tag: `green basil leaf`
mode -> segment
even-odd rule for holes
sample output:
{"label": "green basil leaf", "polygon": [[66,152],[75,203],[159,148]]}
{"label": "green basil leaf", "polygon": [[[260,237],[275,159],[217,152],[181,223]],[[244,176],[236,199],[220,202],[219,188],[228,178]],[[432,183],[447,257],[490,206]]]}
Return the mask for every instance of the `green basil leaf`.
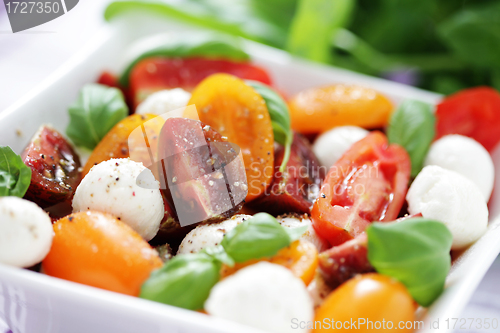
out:
{"label": "green basil leaf", "polygon": [[246,61],[250,59],[249,55],[242,49],[240,39],[232,36],[209,32],[210,33],[187,34],[179,33],[175,35],[168,36],[168,38],[157,42],[161,43],[146,50],[140,50],[139,54],[132,55],[130,62],[119,79],[122,86],[128,86],[129,76],[131,71],[136,64],[143,59],[157,56],[173,58],[195,57],[199,56],[207,58],[223,58],[238,61]]}
{"label": "green basil leaf", "polygon": [[409,100],[405,100],[398,108],[391,117],[388,129],[388,136],[389,142],[398,144],[405,148],[410,157],[412,166],[411,175],[416,176],[421,169],[426,155],[432,141],[435,135],[435,117],[432,111],[431,105],[419,101]]}
{"label": "green basil leaf", "polygon": [[293,54],[312,60],[320,62],[329,62],[332,56],[331,47],[331,38],[336,29],[343,27],[348,23],[352,16],[355,3],[353,0],[300,0],[297,7],[296,13],[293,19],[290,30],[287,43],[287,50]]}
{"label": "green basil leaf", "polygon": [[144,12],[176,19],[195,25],[251,39],[260,42],[279,47],[284,47],[289,23],[292,14],[287,3],[282,6],[278,3],[280,15],[275,12],[273,17],[284,15],[282,19],[270,20],[268,16],[263,14],[262,9],[253,5],[253,1],[215,0],[206,1],[194,0],[185,0],[181,1],[171,0],[158,1],[154,0],[116,1],[109,4],[104,14],[104,18],[108,20],[125,13],[131,13]]}
{"label": "green basil leaf", "polygon": [[290,242],[292,242],[299,239],[306,231],[308,228],[308,226],[302,226],[300,227],[293,227],[295,228],[284,227],[285,230],[288,234],[290,238]]}
{"label": "green basil leaf", "polygon": [[458,12],[449,19],[440,24],[437,31],[444,41],[453,50],[457,57],[475,66],[483,68],[500,68],[500,21],[499,17],[500,9],[500,2],[494,2],[477,8],[467,8]]}
{"label": "green basil leaf", "polygon": [[146,299],[187,309],[194,310],[202,309],[205,302],[209,295],[211,288],[220,280],[220,271],[222,264],[211,256],[205,253],[178,255],[163,265],[160,269],[153,271],[148,280],[142,285],[140,297]]}
{"label": "green basil leaf", "polygon": [[121,91],[117,89],[98,84],[87,84],[81,90],[77,101],[69,107],[70,122],[66,130],[66,134],[76,145],[88,148],[93,149],[108,132],[111,128],[128,115],[128,109]]}
{"label": "green basil leaf", "polygon": [[291,128],[291,122],[289,110],[287,105],[280,95],[266,85],[256,81],[249,80],[244,81],[261,95],[265,102],[272,122],[273,132],[275,141],[279,143],[285,147],[285,152],[283,160],[279,170],[282,172],[284,171],[289,159],[291,147],[293,140],[293,132]]}
{"label": "green basil leaf", "polygon": [[6,146],[4,147],[0,147],[0,196],[16,196],[22,198],[28,189],[31,182],[31,169],[25,165],[20,156],[14,153],[10,147]]}
{"label": "green basil leaf", "polygon": [[443,292],[445,280],[451,266],[450,252],[452,241],[452,235],[446,226],[441,222],[420,218],[412,218],[396,223],[374,223],[367,228],[368,244],[368,258],[370,263],[379,273],[393,277],[405,285],[414,299],[422,306],[428,306]]}
{"label": "green basil leaf", "polygon": [[226,234],[221,243],[228,255],[238,263],[247,261],[251,259],[257,259],[265,257],[270,257],[274,255],[281,249],[290,245],[291,239],[288,233],[273,216],[266,213],[258,213],[246,222],[240,224]]}
{"label": "green basil leaf", "polygon": [[220,244],[216,246],[204,248],[201,252],[207,254],[216,260],[231,267],[233,267],[235,263],[233,259],[226,253],[224,249]]}

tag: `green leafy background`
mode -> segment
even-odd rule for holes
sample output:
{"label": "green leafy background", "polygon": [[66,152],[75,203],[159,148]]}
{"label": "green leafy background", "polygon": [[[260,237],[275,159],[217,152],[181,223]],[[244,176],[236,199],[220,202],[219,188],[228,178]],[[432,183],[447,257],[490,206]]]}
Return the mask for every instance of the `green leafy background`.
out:
{"label": "green leafy background", "polygon": [[110,20],[122,13],[144,11],[178,19],[200,26],[247,38],[287,50],[295,55],[368,74],[394,78],[398,75],[410,75],[410,79],[398,79],[424,88],[446,94],[452,93],[467,86],[490,85],[500,89],[500,0],[467,0],[459,1],[437,0],[237,0],[147,0],[143,1],[117,1],[110,4],[105,13],[105,18]]}

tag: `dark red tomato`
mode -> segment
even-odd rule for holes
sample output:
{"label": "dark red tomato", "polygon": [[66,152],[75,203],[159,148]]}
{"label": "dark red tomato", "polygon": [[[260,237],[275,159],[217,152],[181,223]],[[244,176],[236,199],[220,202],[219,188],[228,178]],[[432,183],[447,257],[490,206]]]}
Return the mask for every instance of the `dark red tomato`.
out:
{"label": "dark red tomato", "polygon": [[120,83],[119,85],[118,79],[115,75],[107,71],[103,71],[97,81],[97,83],[111,87],[120,88]]}
{"label": "dark red tomato", "polygon": [[62,135],[52,128],[47,126],[42,126],[33,137],[21,156],[25,164],[31,168],[32,172],[31,184],[24,198],[32,201],[45,208],[71,199],[74,192],[81,179],[80,161],[78,156]]}
{"label": "dark red tomato", "polygon": [[124,96],[127,104],[129,108],[129,114],[133,114],[133,107],[132,109],[133,102],[132,100],[128,89],[120,85],[118,77],[111,73],[107,71],[104,71],[100,76],[97,81],[98,84],[100,84],[115,88],[120,89]]}
{"label": "dark red tomato", "polygon": [[239,211],[247,194],[246,175],[243,161],[239,156],[239,149],[229,142],[220,134],[207,125],[199,121],[183,118],[168,118],[165,123],[160,134],[159,155],[162,160],[162,169],[164,170],[167,200],[172,203],[180,223],[182,226],[200,222],[214,222],[226,219]]}
{"label": "dark red tomato", "polygon": [[252,64],[219,59],[193,58],[188,58],[184,59],[178,58],[174,59],[168,58],[155,57],[142,60],[132,70],[130,76],[130,91],[134,100],[134,108],[150,94],[159,90],[166,89],[171,89],[179,87],[185,90],[190,91],[204,79],[209,76],[216,73],[225,73],[233,75],[242,79],[255,80],[270,85],[271,81],[269,76],[265,70]]}
{"label": "dark red tomato", "polygon": [[473,138],[484,146],[490,153],[500,140],[500,93],[494,89],[489,87],[478,87],[469,89],[463,90],[444,99],[437,107],[436,115],[437,119],[437,138],[450,134],[459,134]]}
{"label": "dark red tomato", "polygon": [[295,132],[294,136],[289,159],[285,173],[278,172],[284,158],[284,148],[281,146],[275,150],[274,169],[274,178],[270,185],[260,197],[249,204],[260,211],[268,212],[275,215],[293,212],[300,213],[309,213],[313,203],[318,196],[321,183],[325,177],[325,169],[320,167],[320,164],[313,152],[307,139],[301,135]]}
{"label": "dark red tomato", "polygon": [[353,145],[330,169],[320,191],[320,195],[313,206],[312,213],[313,226],[318,234],[327,240],[331,246],[336,246],[361,234],[372,221],[391,221],[397,218],[399,212],[404,202],[410,176],[411,163],[408,155],[402,147],[394,144],[389,145],[386,136],[380,132],[375,131]]}
{"label": "dark red tomato", "polygon": [[373,272],[374,269],[369,262],[367,256],[367,237],[365,232],[355,238],[340,245],[323,252],[319,256],[319,271],[327,284],[332,288],[336,288],[343,283],[358,274]]}

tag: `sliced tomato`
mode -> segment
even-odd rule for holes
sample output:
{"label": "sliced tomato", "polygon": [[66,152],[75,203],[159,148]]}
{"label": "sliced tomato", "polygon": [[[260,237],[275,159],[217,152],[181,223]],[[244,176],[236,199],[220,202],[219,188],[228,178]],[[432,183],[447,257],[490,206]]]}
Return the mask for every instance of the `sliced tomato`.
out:
{"label": "sliced tomato", "polygon": [[327,284],[332,288],[336,288],[340,285],[358,274],[373,272],[374,269],[369,262],[367,256],[367,238],[366,233],[362,233],[362,234],[351,240],[321,253],[319,257],[319,271]]}
{"label": "sliced tomato", "polygon": [[437,119],[437,139],[445,135],[452,134],[459,134],[473,138],[484,146],[490,153],[500,140],[500,93],[495,89],[488,87],[477,87],[463,90],[444,99],[437,107],[436,115]]}
{"label": "sliced tomato", "polygon": [[274,156],[274,177],[272,183],[260,197],[251,202],[251,206],[260,211],[268,212],[274,215],[284,214],[294,212],[303,214],[305,213],[309,214],[313,203],[318,197],[321,184],[325,176],[325,170],[321,167],[319,162],[313,152],[307,139],[301,135],[295,132],[291,148],[290,157],[286,167],[286,171],[282,173],[279,169],[282,163],[284,155],[284,150],[283,146],[279,146],[275,151]]}
{"label": "sliced tomato", "polygon": [[313,206],[312,213],[313,226],[319,235],[326,239],[334,247],[361,234],[372,221],[391,221],[396,219],[404,202],[410,176],[411,165],[409,157],[404,148],[394,144],[389,145],[386,136],[380,132],[375,131],[353,145],[330,169],[324,183],[321,188],[319,197]]}
{"label": "sliced tomato", "polygon": [[24,162],[27,166],[31,168],[32,173],[31,182],[27,192],[25,198],[34,202],[43,208],[67,201],[71,200],[74,192],[81,179],[80,161],[78,156],[70,145],[61,134],[51,127],[43,125],[35,134],[21,155]]}
{"label": "sliced tomato", "polygon": [[252,64],[219,59],[193,58],[182,59],[178,58],[173,59],[169,58],[155,57],[144,59],[135,66],[130,75],[130,89],[134,102],[134,108],[149,95],[154,92],[164,89],[183,88],[184,90],[191,91],[204,79],[209,76],[216,73],[227,73],[243,79],[254,80],[270,85],[271,81],[269,76],[265,70]]}

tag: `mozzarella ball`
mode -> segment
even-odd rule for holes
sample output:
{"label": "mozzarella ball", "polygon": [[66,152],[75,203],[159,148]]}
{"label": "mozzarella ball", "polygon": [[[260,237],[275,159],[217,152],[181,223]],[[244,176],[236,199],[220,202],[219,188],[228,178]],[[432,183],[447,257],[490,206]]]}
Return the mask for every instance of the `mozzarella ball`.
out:
{"label": "mozzarella ball", "polygon": [[364,138],[369,132],[362,128],[354,126],[339,126],[321,134],[314,142],[312,149],[322,165],[328,168],[335,164],[338,159],[356,142]]}
{"label": "mozzarella ball", "polygon": [[318,252],[322,252],[329,248],[328,243],[318,235],[312,225],[312,221],[307,215],[289,214],[277,218],[282,226],[290,228],[294,228],[306,226],[308,227],[300,239],[307,241],[313,244],[317,248]]}
{"label": "mozzarella ball", "polygon": [[203,224],[199,225],[185,236],[179,247],[177,254],[196,253],[207,247],[215,246],[220,244],[225,234],[236,227],[239,224],[253,217],[249,215],[239,214],[240,215],[235,215],[230,218],[219,223]]}
{"label": "mozzarella ball", "polygon": [[159,188],[159,184],[150,170],[144,167],[142,163],[135,162],[128,159],[113,159],[96,164],[84,178],[76,189],[72,205],[74,212],[93,210],[111,214],[130,226],[146,240],[152,239],[158,231],[160,223],[164,215],[163,199]]}
{"label": "mozzarella ball", "polygon": [[42,261],[50,250],[54,233],[49,215],[42,209],[33,202],[16,197],[0,197],[0,263],[21,267],[30,267]]}
{"label": "mozzarella ball", "polygon": [[266,331],[279,333],[286,332],[307,332],[306,328],[295,328],[292,322],[313,321],[313,305],[304,283],[287,269],[282,266],[265,262],[260,262],[240,270],[233,275],[221,281],[214,286],[205,304],[205,310],[211,315],[223,318]]}
{"label": "mozzarella ball", "polygon": [[[177,88],[169,90],[162,90],[152,94],[145,99],[142,103],[138,105],[136,112],[138,114],[152,114],[161,115],[168,112],[183,108],[186,106],[191,97],[191,94],[181,88]],[[182,113],[178,116],[182,116]]]}
{"label": "mozzarella ball", "polygon": [[435,165],[457,172],[461,174],[475,183],[487,201],[489,200],[493,187],[494,181],[494,167],[493,162],[489,153],[483,146],[473,139],[460,135],[447,135],[434,142],[431,146],[425,160],[424,165]]}
{"label": "mozzarella ball", "polygon": [[425,166],[415,179],[407,193],[408,209],[410,214],[416,214],[421,213],[424,218],[433,219],[444,223],[453,235],[453,240],[452,249],[460,249],[469,245],[478,239],[485,233],[488,222],[488,210],[482,194],[476,185],[471,181],[457,172],[451,171],[438,166]]}

